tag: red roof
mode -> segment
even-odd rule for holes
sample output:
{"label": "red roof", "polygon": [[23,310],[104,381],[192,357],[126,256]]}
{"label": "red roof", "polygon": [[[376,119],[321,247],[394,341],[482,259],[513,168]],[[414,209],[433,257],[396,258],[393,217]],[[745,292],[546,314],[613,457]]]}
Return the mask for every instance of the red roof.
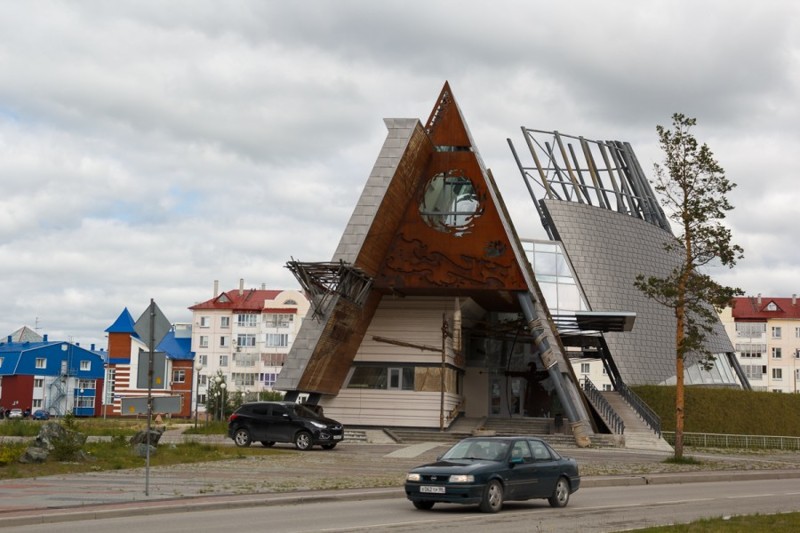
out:
{"label": "red roof", "polygon": [[192,310],[214,309],[219,310],[250,311],[261,311],[264,309],[265,301],[273,301],[284,290],[266,290],[248,289],[241,292],[237,289],[232,291],[223,292],[215,298],[197,304],[188,308]]}
{"label": "red roof", "polygon": [[[789,298],[767,297],[736,297],[733,302],[732,309],[732,316],[738,320],[757,320],[764,321],[770,319],[800,319],[800,299],[796,298]],[[770,310],[773,306],[769,305],[774,303],[774,310]]]}

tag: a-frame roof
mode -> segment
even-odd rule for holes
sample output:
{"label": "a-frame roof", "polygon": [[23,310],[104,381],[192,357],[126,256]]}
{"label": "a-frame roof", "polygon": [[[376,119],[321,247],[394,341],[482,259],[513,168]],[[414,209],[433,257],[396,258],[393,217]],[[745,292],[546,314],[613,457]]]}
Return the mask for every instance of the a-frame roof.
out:
{"label": "a-frame roof", "polygon": [[389,134],[333,258],[352,265],[373,279],[372,289],[362,309],[339,299],[329,308],[324,321],[305,320],[276,385],[278,389],[336,394],[342,385],[366,330],[383,295],[465,296],[494,311],[519,311],[514,292],[529,291],[535,282],[491,174],[485,169],[449,84],[445,83],[425,126],[418,119],[385,119]]}

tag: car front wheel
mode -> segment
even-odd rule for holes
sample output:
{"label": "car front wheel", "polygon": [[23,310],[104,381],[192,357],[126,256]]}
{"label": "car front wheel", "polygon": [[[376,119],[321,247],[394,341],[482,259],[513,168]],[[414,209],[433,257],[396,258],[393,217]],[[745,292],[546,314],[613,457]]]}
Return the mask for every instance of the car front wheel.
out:
{"label": "car front wheel", "polygon": [[295,436],[294,441],[295,447],[299,450],[307,450],[311,448],[312,444],[312,439],[311,434],[305,431],[301,431]]}
{"label": "car front wheel", "polygon": [[235,444],[240,447],[248,447],[251,442],[251,437],[249,431],[245,428],[240,428],[235,431],[233,438]]}
{"label": "car front wheel", "polygon": [[551,507],[561,508],[565,507],[568,503],[570,495],[568,482],[564,477],[560,477],[557,483],[552,496],[547,499]]}
{"label": "car front wheel", "polygon": [[496,513],[502,508],[503,502],[503,487],[500,482],[496,480],[491,480],[486,486],[480,506],[480,511],[488,513]]}

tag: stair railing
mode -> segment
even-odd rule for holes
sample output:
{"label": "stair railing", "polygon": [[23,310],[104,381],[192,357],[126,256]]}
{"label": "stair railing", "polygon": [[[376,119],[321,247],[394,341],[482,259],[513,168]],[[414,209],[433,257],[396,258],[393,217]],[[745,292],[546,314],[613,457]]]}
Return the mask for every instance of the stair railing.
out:
{"label": "stair railing", "polygon": [[617,391],[622,397],[637,413],[648,426],[661,438],[661,424],[660,417],[637,395],[631,390],[620,380],[617,383]]}
{"label": "stair railing", "polygon": [[584,379],[582,387],[586,397],[609,427],[613,434],[623,434],[625,427],[623,420],[587,376]]}

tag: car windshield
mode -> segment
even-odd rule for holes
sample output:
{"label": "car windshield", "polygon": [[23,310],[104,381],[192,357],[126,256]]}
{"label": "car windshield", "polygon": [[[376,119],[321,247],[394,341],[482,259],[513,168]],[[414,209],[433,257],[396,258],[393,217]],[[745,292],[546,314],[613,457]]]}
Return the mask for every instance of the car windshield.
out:
{"label": "car windshield", "polygon": [[459,442],[451,448],[442,456],[442,460],[484,460],[499,461],[503,460],[506,456],[509,444],[505,441],[501,441],[488,439],[473,439]]}

